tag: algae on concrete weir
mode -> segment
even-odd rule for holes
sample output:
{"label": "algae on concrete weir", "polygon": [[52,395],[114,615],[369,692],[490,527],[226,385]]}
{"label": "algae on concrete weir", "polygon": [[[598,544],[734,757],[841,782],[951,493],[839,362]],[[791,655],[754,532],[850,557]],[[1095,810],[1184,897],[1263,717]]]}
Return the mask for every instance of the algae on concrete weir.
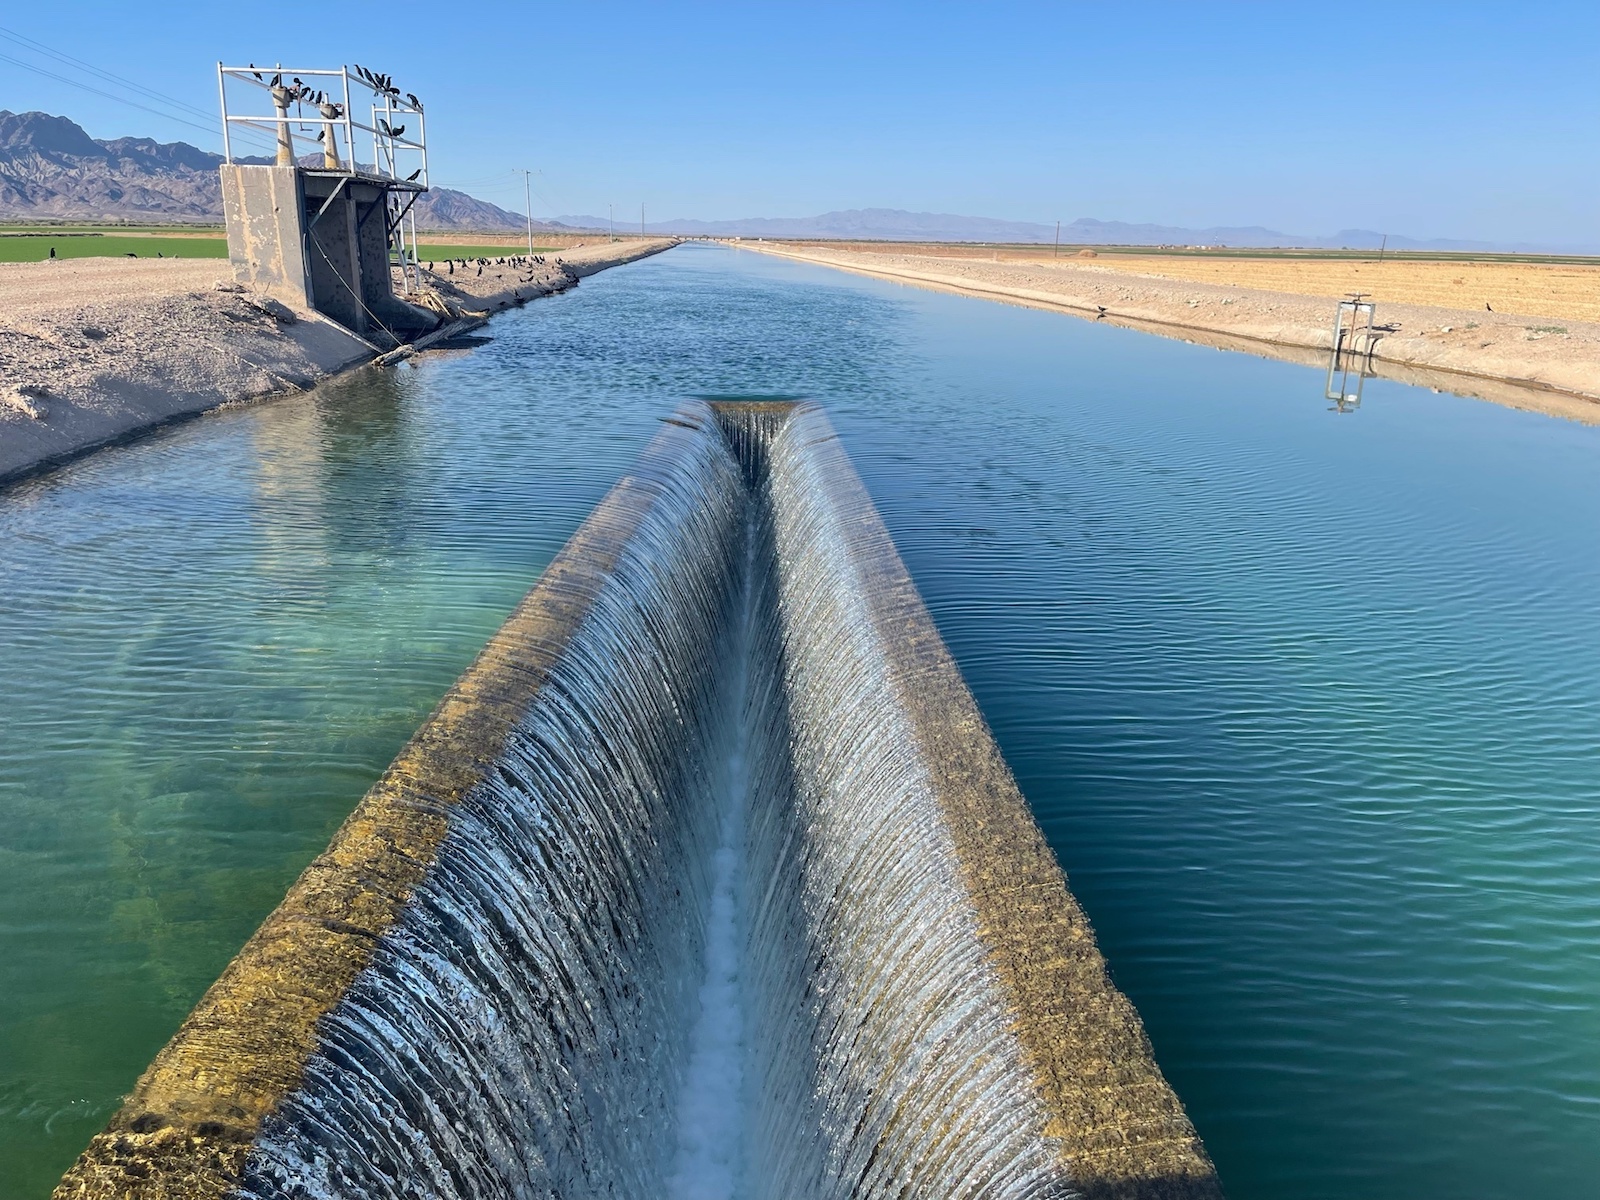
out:
{"label": "algae on concrete weir", "polygon": [[[1111,986],[1089,930],[828,420],[814,404],[697,402],[682,409],[601,505],[146,1072],[126,1105],[63,1180],[57,1197],[326,1195],[663,1194],[686,1162],[725,1162],[759,1196],[1219,1197],[1214,1171],[1124,997]],[[727,1142],[698,1160],[679,1153],[684,1078],[702,986],[741,988],[745,1087],[722,1089],[744,1118],[699,1124]],[[746,847],[740,912],[717,915],[734,898],[721,857]],[[717,966],[737,928],[737,967]]]}

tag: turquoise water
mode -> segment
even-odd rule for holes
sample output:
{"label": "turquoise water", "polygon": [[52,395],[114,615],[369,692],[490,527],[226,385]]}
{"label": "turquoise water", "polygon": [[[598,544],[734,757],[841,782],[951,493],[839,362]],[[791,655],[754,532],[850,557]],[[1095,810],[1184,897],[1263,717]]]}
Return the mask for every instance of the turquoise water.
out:
{"label": "turquoise water", "polygon": [[999,739],[1234,1198],[1590,1197],[1600,1171],[1600,557],[1600,431],[1374,380],[1358,414],[1328,414],[1319,373],[1040,313],[908,289],[732,251],[684,247],[496,320],[492,345],[385,374],[365,372],[309,396],[212,416],[0,494],[0,1144],[0,1196],[41,1197],[223,965],[681,395],[718,392],[807,394],[826,402]]}

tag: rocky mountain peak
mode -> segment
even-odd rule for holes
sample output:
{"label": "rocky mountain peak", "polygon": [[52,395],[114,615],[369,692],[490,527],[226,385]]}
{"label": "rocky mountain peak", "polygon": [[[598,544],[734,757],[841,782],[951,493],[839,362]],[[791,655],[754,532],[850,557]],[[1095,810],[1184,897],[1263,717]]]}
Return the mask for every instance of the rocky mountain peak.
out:
{"label": "rocky mountain peak", "polygon": [[[222,157],[184,142],[163,143],[143,137],[96,140],[71,119],[42,112],[15,113],[0,109],[0,219],[116,220],[218,222],[223,218],[218,170]],[[424,229],[492,232],[524,230],[525,218],[460,192],[437,187],[416,201],[417,224]],[[320,155],[312,154],[302,160],[305,165],[320,165]],[[248,158],[235,160],[260,164],[268,159]]]}
{"label": "rocky mountain peak", "polygon": [[109,155],[105,147],[93,139],[79,126],[67,118],[36,111],[21,113],[0,110],[0,150],[10,155],[29,151],[46,156],[65,155],[76,157],[105,158]]}

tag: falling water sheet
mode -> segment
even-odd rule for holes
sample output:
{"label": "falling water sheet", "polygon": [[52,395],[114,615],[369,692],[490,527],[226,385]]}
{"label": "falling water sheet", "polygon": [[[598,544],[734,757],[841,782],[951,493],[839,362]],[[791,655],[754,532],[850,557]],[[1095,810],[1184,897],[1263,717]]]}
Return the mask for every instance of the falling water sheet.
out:
{"label": "falling water sheet", "polygon": [[[815,405],[694,403],[670,421],[200,1005],[61,1188],[84,1197],[158,1186],[162,1195],[326,1196],[661,1195],[717,1182],[760,1196],[1116,1194],[1142,1181],[1171,1195],[1214,1196],[1216,1179],[1127,1002],[1111,987],[1086,925],[826,419]],[[718,1047],[704,1021],[719,1006],[743,1033]],[[723,1096],[722,1119],[700,1106],[711,1091]]]}

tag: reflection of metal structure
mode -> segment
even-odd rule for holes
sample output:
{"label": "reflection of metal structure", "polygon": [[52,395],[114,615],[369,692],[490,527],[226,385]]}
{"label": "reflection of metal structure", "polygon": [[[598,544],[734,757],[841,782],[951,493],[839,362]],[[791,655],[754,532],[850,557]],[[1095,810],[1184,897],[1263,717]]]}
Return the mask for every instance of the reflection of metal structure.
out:
{"label": "reflection of metal structure", "polygon": [[1325,398],[1335,403],[1332,411],[1347,413],[1359,408],[1366,378],[1371,376],[1371,361],[1378,334],[1374,327],[1375,304],[1362,293],[1353,293],[1338,304],[1325,386]]}
{"label": "reflection of metal structure", "polygon": [[[417,327],[418,313],[395,298],[390,267],[399,267],[408,291],[421,289],[413,204],[429,188],[424,110],[415,96],[401,93],[388,77],[357,66],[331,69],[238,68],[217,64],[224,140],[223,182],[231,259],[240,278],[326,314],[362,335]],[[277,149],[275,163],[234,158],[233,134],[245,128],[270,135]],[[294,151],[296,132],[320,146],[320,154],[302,166]]]}

